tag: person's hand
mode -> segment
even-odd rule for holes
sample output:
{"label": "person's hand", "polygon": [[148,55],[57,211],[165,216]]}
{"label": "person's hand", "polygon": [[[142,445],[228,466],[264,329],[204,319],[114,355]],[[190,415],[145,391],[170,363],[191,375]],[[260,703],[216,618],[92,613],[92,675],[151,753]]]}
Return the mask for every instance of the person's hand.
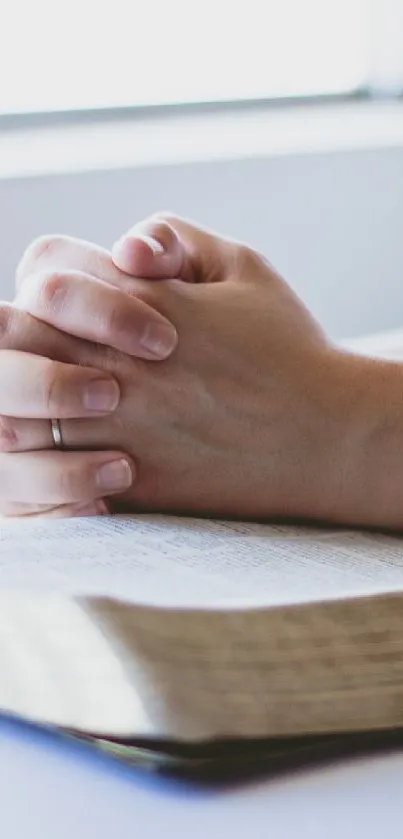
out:
{"label": "person's hand", "polygon": [[109,445],[106,451],[67,452],[41,451],[52,446],[50,418],[74,419],[76,423],[93,420],[113,413],[119,404],[120,390],[118,382],[110,373],[97,369],[96,365],[73,365],[71,360],[83,358],[85,343],[62,333],[4,302],[0,307],[0,510],[3,515],[93,515],[107,512],[101,496],[114,492],[127,488],[135,478],[135,466],[126,453]]}
{"label": "person's hand", "polygon": [[[84,344],[7,304],[0,304],[0,512],[4,515],[25,516],[39,514],[48,516],[87,515],[105,513],[107,508],[101,497],[110,488],[114,493],[130,485],[135,475],[134,465],[122,451],[57,452],[43,449],[52,449],[51,418],[94,421],[98,417],[113,412],[119,403],[120,391],[116,378],[96,369],[96,353],[92,357],[95,365],[83,367]],[[80,243],[80,261],[74,258],[74,241],[58,237],[48,237],[36,241],[25,253],[17,273],[17,284],[28,273],[33,284],[46,289],[47,302],[54,309],[63,309],[57,268],[64,266],[71,293],[79,289],[77,310],[68,312],[73,319],[71,331],[84,338],[93,338],[124,350],[128,353],[152,360],[164,359],[174,349],[177,339],[176,331],[163,317],[144,302],[103,284],[87,273],[89,267],[95,271],[105,253],[95,248],[95,260],[89,265],[84,245]],[[72,268],[69,275],[66,259],[60,259],[60,245],[65,252],[66,240]],[[101,305],[97,309],[97,294],[90,294],[94,286],[101,287]],[[108,256],[110,274],[119,275]],[[147,252],[149,245],[139,240],[139,249]],[[69,362],[77,360],[77,366]]]}
{"label": "person's hand", "polygon": [[[159,310],[159,305],[154,309],[141,294],[133,280],[115,266],[108,251],[84,241],[65,236],[45,236],[35,240],[26,250],[16,270],[16,290],[29,285],[31,298],[37,297],[37,303],[46,313],[45,320],[63,331],[89,341],[95,341],[144,360],[161,361],[169,357],[175,349],[178,337],[175,328]],[[146,271],[156,255],[160,256],[161,248],[155,240],[139,233],[136,239],[136,259],[138,266]],[[68,291],[68,300],[63,299]],[[143,276],[140,269],[138,275]]]}
{"label": "person's hand", "polygon": [[[87,244],[75,242],[74,260],[70,243],[50,241],[44,255],[64,247],[66,272],[60,268],[54,276],[43,275],[38,257],[30,271],[20,272],[20,289],[17,306],[67,332],[84,330],[79,315],[82,287],[70,273],[83,258],[91,259],[87,281],[89,305],[85,312],[85,338],[105,340],[100,312],[108,313],[105,283],[117,285],[151,305],[176,326],[180,341],[172,357],[159,366],[131,358],[124,353],[86,344],[84,352],[69,361],[95,365],[117,378],[123,397],[112,416],[88,421],[63,420],[63,436],[69,449],[114,448],[128,452],[137,463],[137,478],[131,488],[111,499],[114,509],[126,504],[132,509],[161,510],[256,517],[285,516],[346,520],[346,471],[352,468],[352,457],[347,454],[355,428],[345,428],[355,375],[355,363],[332,347],[305,307],[261,256],[242,245],[216,237],[175,218],[153,220],[130,234],[113,249],[114,260],[123,271],[176,279],[152,282],[133,279],[112,267],[105,252],[93,250],[90,258]],[[119,318],[109,328],[109,342],[115,347],[121,346]],[[164,247],[144,246],[144,229]],[[37,445],[42,448],[50,445],[47,425]]]}

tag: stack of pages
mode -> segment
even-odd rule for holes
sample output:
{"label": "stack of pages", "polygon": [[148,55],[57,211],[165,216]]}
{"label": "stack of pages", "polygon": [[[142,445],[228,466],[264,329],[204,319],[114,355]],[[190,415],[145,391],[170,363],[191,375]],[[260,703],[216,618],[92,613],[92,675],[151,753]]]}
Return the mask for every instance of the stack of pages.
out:
{"label": "stack of pages", "polygon": [[377,743],[401,737],[398,730],[403,724],[403,540],[393,535],[160,516],[140,515],[124,517],[41,522],[3,522],[0,526],[0,710],[93,742],[123,758],[157,766],[230,766],[271,758],[274,764],[286,755],[339,750],[346,744]]}

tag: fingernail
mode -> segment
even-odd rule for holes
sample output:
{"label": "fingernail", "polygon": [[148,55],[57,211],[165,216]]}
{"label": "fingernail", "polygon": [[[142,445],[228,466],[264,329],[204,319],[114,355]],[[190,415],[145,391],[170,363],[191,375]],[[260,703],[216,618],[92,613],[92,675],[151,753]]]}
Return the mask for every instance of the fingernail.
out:
{"label": "fingernail", "polygon": [[165,249],[162,243],[153,237],[145,234],[139,234],[134,238],[137,238],[144,242],[152,251],[155,256],[164,255]]}
{"label": "fingernail", "polygon": [[121,237],[113,246],[113,254],[117,256],[121,255],[126,256],[126,245],[133,243],[137,240],[141,241],[149,247],[154,256],[160,256],[164,254],[165,250],[164,245],[159,241],[153,237],[145,234],[134,233]]}
{"label": "fingernail", "polygon": [[84,392],[83,401],[84,407],[90,411],[101,411],[111,412],[115,410],[118,405],[120,397],[120,393],[118,383],[111,379],[97,379],[87,384]]}
{"label": "fingernail", "polygon": [[125,459],[104,463],[97,471],[96,476],[96,480],[97,484],[105,493],[121,491],[129,488],[133,481],[133,477],[132,470],[129,464]]}
{"label": "fingernail", "polygon": [[177,345],[178,337],[176,330],[172,325],[154,322],[150,322],[146,328],[141,339],[141,346],[153,357],[159,359],[165,359],[170,355]]}
{"label": "fingernail", "polygon": [[99,500],[88,504],[82,507],[76,508],[72,515],[75,517],[81,517],[105,515],[109,513],[107,506],[103,500]]}

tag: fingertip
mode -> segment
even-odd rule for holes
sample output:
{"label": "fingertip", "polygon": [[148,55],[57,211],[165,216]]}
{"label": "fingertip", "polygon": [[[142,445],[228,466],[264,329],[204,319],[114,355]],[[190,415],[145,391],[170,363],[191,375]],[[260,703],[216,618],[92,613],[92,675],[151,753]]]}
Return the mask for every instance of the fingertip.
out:
{"label": "fingertip", "polygon": [[101,490],[100,495],[110,495],[124,492],[130,488],[134,482],[136,477],[136,470],[133,461],[129,458],[120,456],[116,459],[116,455],[114,458],[99,462],[96,467],[94,476],[95,480],[95,487],[96,491]]}
{"label": "fingertip", "polygon": [[164,360],[171,356],[178,344],[178,334],[174,326],[168,322],[163,323],[161,322],[150,321],[146,327],[140,342],[141,349],[146,351],[148,359]]}
{"label": "fingertip", "polygon": [[113,261],[118,268],[126,273],[131,275],[144,276],[153,275],[155,271],[155,259],[165,251],[161,248],[158,252],[157,244],[152,244],[149,237],[143,237],[127,234],[119,239],[112,247],[112,257]]}
{"label": "fingertip", "polygon": [[125,273],[150,279],[167,279],[179,276],[183,260],[183,249],[176,233],[166,222],[154,220],[145,222],[130,230],[119,239],[112,247],[112,258],[116,266]]}
{"label": "fingertip", "polygon": [[74,508],[71,513],[72,517],[85,517],[104,516],[109,514],[109,511],[107,505],[104,500],[100,499],[96,501],[91,502],[83,506],[78,506]]}

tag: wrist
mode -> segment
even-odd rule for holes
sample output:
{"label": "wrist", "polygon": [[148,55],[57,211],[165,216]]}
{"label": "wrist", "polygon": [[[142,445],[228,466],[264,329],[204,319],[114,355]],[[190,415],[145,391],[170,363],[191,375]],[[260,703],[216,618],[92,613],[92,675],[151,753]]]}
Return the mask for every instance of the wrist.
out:
{"label": "wrist", "polygon": [[327,488],[323,484],[321,496],[324,502],[323,518],[340,524],[398,529],[403,527],[403,364],[358,356],[334,350],[329,378],[329,427],[331,431],[331,438],[325,458],[324,476],[328,475]]}

